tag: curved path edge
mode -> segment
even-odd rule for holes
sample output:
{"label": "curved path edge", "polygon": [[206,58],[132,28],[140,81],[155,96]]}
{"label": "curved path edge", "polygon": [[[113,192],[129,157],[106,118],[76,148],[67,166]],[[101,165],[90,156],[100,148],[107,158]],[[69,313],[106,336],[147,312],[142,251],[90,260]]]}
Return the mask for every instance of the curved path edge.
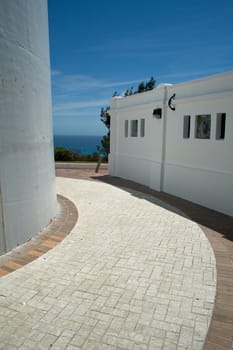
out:
{"label": "curved path edge", "polygon": [[[156,197],[159,205],[167,204],[167,209],[183,216],[197,223],[208,240],[212,249],[216,260],[217,276],[217,280],[215,300],[211,321],[208,330],[204,344],[203,350],[233,350],[233,269],[232,250],[233,246],[232,242],[227,242],[224,235],[193,220],[191,216],[189,216],[189,210],[185,210],[171,204],[171,202],[167,200],[166,201],[162,200],[157,197],[152,195],[156,200]],[[135,187],[118,186],[124,190],[130,190]],[[140,191],[138,192],[147,194],[147,191]],[[200,207],[193,203],[190,204]],[[217,213],[218,215],[222,215],[221,213]],[[203,210],[207,209],[208,208],[203,208]]]}
{"label": "curved path edge", "polygon": [[[92,281],[94,274],[101,264],[108,266],[109,259],[119,259],[113,262],[111,279],[116,277],[111,283],[111,293],[121,295],[115,309],[103,307],[100,312],[114,315],[121,310],[126,291],[135,289],[135,295],[142,294],[137,297],[131,296],[124,312],[129,313],[124,322],[123,328],[114,337],[114,341],[119,341],[122,337],[127,338],[131,345],[137,340],[132,336],[142,336],[141,344],[148,343],[148,349],[202,349],[212,313],[216,287],[215,272],[215,260],[208,240],[197,224],[192,222],[181,210],[137,189],[129,190],[129,186],[103,186],[78,179],[74,182],[64,178],[58,181],[59,192],[68,196],[78,205],[80,216],[76,236],[72,235],[72,242],[79,242],[79,260],[83,260],[84,251],[88,260],[85,278],[88,282],[84,283],[83,290],[89,293],[95,292],[95,282]],[[123,334],[124,329],[128,330],[129,325],[124,323],[133,316],[136,324],[131,333]],[[144,311],[145,303],[150,299],[152,315],[148,316],[149,310]],[[106,292],[102,289],[110,284],[110,280],[100,285],[98,292]],[[94,260],[103,256],[105,260],[98,263],[94,269]],[[109,341],[107,332],[103,339],[104,343]],[[134,299],[143,299],[142,304]],[[200,306],[204,308],[203,313]],[[103,270],[101,274],[107,272]],[[171,340],[171,336],[176,337]],[[101,212],[105,213],[104,217]]]}
{"label": "curved path edge", "polygon": [[87,169],[56,169],[56,176],[80,179],[99,180],[118,187],[128,187],[153,196],[183,211],[194,221],[199,224],[209,241],[215,254],[217,269],[217,287],[215,303],[211,322],[203,349],[206,350],[233,350],[233,217],[227,216],[219,212],[214,211],[183,199],[164,193],[153,190],[145,186],[132,181],[108,175],[108,173],[103,171],[98,175]]}
{"label": "curved path edge", "polygon": [[77,221],[78,217],[78,212],[76,207],[72,201],[62,195],[58,195],[57,198],[59,207],[60,207],[57,215],[53,221],[41,232],[35,236],[29,241],[15,248],[11,251],[1,256],[0,257],[0,277],[8,274],[24,266],[38,258],[46,253],[51,249],[58,245],[71,231],[75,225]]}
{"label": "curved path edge", "polygon": [[[133,189],[152,196],[163,201],[168,204],[173,206],[187,215],[190,219],[198,224],[206,236],[210,243],[214,253],[216,261],[217,273],[217,281],[215,302],[210,325],[208,331],[204,345],[203,350],[233,350],[233,218],[221,213],[169,194],[153,190],[148,187],[129,180],[106,175],[95,178],[101,181],[106,182],[115,186]],[[74,173],[70,173],[70,178],[74,177]],[[66,177],[69,177],[69,174],[66,173]],[[63,176],[62,173],[58,175]]]}

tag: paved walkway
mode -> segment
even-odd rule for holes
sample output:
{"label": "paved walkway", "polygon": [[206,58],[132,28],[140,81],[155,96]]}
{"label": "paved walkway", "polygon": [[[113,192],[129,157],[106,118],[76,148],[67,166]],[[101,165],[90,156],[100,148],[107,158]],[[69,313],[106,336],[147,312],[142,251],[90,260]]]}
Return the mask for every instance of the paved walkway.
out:
{"label": "paved walkway", "polygon": [[72,200],[78,208],[79,220],[69,236],[45,255],[16,271],[0,278],[0,349],[134,349],[154,349],[173,350],[202,349],[211,319],[216,289],[216,268],[214,255],[209,242],[200,227],[172,207],[149,195],[132,190],[124,190],[104,183],[84,180],[57,178],[58,192]]}
{"label": "paved walkway", "polygon": [[46,253],[57,245],[70,233],[77,221],[78,215],[77,210],[74,204],[69,200],[65,197],[58,195],[57,197],[59,209],[55,219],[41,232],[33,237],[31,240],[17,247],[11,251],[4,255],[0,255],[0,277],[9,274],[35,260]]}

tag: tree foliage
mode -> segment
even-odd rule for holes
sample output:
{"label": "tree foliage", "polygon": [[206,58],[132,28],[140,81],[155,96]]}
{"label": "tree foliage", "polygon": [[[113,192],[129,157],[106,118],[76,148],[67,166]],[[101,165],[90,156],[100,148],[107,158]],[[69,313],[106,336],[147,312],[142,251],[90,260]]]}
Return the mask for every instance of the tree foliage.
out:
{"label": "tree foliage", "polygon": [[[101,143],[102,146],[97,146],[97,150],[99,154],[101,154],[103,158],[107,161],[109,152],[110,152],[110,118],[111,118],[109,113],[110,107],[108,106],[105,108],[101,107],[100,115],[100,119],[106,127],[108,130],[107,134],[102,138]],[[135,92],[133,87],[130,87],[132,88],[126,90],[124,96],[130,96],[137,93],[140,93],[151,90],[154,88],[156,82],[154,78],[152,76],[148,82],[141,82],[138,86],[137,90]],[[120,95],[116,92],[114,92],[113,97],[118,96]]]}
{"label": "tree foliage", "polygon": [[[100,118],[101,120],[108,130],[107,134],[102,138],[101,143],[102,147],[98,146],[97,145],[97,150],[104,160],[108,161],[108,155],[110,151],[110,115],[109,113],[110,107],[108,106],[105,108],[102,107],[100,113]],[[115,94],[114,96],[116,96]]]}
{"label": "tree foliage", "polygon": [[153,90],[155,86],[156,82],[154,78],[153,79],[153,75],[148,82],[140,82],[136,91],[132,91],[134,90],[132,86],[131,88],[126,90],[124,96],[129,96],[134,94],[141,93],[146,91]]}
{"label": "tree foliage", "polygon": [[55,161],[71,161],[73,160],[73,156],[72,152],[67,149],[63,147],[56,147],[54,151]]}
{"label": "tree foliage", "polygon": [[140,93],[146,91],[146,84],[145,86],[144,82],[142,82],[138,85],[138,89],[137,92]]}
{"label": "tree foliage", "polygon": [[147,82],[145,87],[146,89],[146,91],[153,90],[155,86],[156,81],[155,80],[153,77],[153,75],[148,82]]}
{"label": "tree foliage", "polygon": [[103,108],[101,108],[100,117],[101,120],[107,128],[109,131],[110,129],[110,116],[109,112],[110,108],[109,106],[105,108],[101,107]]}

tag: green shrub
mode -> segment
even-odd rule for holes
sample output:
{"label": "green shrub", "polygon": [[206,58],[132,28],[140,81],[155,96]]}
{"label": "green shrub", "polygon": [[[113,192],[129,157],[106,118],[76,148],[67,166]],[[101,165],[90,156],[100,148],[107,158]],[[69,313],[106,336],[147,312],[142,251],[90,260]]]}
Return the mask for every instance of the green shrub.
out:
{"label": "green shrub", "polygon": [[63,147],[56,147],[54,151],[54,155],[55,161],[72,161],[91,162],[97,162],[99,158],[99,156],[97,152],[96,152],[92,154],[86,154],[82,155],[79,151],[71,151]]}
{"label": "green shrub", "polygon": [[73,152],[72,152],[67,149],[63,147],[56,147],[54,151],[55,161],[69,161],[73,160]]}

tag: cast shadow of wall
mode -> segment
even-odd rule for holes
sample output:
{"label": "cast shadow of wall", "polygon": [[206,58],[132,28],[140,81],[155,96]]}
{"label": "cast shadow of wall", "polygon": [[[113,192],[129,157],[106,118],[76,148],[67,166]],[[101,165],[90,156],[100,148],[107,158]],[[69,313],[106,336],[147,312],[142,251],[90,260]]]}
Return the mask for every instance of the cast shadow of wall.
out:
{"label": "cast shadow of wall", "polygon": [[162,207],[176,213],[177,214],[186,217],[199,224],[204,232],[208,235],[212,234],[212,236],[219,234],[229,241],[233,242],[233,217],[229,216],[202,206],[198,205],[194,203],[172,195],[163,192],[159,192],[151,189],[143,185],[136,183],[132,181],[108,175],[100,176],[97,175],[90,178],[101,181],[123,189],[129,192],[133,195],[139,198],[144,198],[143,194],[150,195],[145,197],[146,199],[161,206]]}

